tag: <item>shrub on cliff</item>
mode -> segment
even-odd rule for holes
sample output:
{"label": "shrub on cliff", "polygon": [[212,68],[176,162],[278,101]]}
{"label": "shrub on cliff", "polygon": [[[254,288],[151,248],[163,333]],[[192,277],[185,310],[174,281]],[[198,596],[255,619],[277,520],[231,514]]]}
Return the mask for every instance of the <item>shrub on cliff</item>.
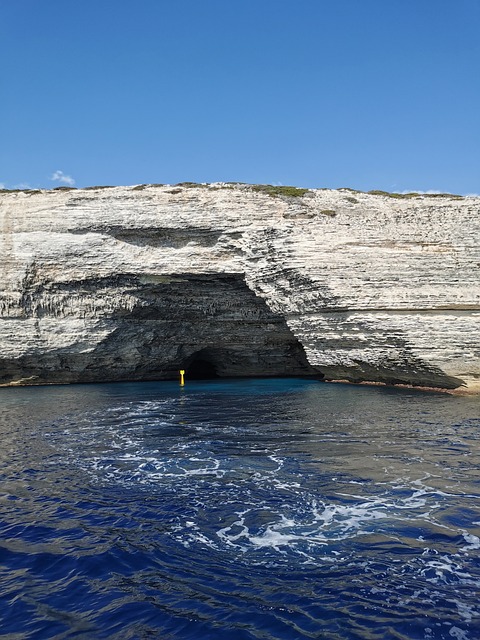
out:
{"label": "shrub on cliff", "polygon": [[280,186],[257,184],[259,185],[252,185],[251,187],[252,191],[264,193],[267,195],[274,197],[283,196],[297,197],[301,197],[310,191],[309,189],[293,187],[294,186]]}

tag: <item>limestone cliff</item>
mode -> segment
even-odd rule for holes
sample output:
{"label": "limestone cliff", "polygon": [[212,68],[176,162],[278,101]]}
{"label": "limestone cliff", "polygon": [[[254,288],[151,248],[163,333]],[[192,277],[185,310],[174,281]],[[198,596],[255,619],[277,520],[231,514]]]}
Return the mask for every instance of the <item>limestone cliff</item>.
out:
{"label": "limestone cliff", "polygon": [[0,384],[12,384],[172,378],[181,367],[191,374],[228,376],[307,374],[319,377],[478,390],[480,379],[480,199],[439,196],[394,197],[341,190],[282,190],[230,184],[186,186],[155,185],[71,190],[0,192]]}

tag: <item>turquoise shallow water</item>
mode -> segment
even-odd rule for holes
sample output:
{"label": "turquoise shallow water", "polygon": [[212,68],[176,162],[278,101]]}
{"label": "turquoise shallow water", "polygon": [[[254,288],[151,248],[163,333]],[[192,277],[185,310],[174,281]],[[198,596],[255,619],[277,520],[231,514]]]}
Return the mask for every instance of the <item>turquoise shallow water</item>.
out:
{"label": "turquoise shallow water", "polygon": [[130,383],[0,390],[0,578],[0,638],[168,638],[223,639],[378,638],[473,639],[480,638],[480,415],[478,399],[386,389],[324,384],[300,379],[189,382],[183,390],[175,383]]}

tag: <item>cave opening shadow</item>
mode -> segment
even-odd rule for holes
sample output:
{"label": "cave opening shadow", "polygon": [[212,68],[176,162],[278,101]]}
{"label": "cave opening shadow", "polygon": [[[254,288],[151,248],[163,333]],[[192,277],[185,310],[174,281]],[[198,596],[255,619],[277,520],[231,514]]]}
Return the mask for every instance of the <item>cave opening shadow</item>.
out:
{"label": "cave opening shadow", "polygon": [[185,366],[186,374],[187,379],[196,380],[202,380],[215,379],[219,377],[216,365],[207,348],[194,354]]}

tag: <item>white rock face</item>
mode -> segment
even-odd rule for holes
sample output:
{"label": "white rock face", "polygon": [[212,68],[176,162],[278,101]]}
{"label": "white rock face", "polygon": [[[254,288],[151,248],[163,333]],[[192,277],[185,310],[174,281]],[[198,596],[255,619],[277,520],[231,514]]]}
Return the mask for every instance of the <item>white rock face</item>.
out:
{"label": "white rock face", "polygon": [[198,374],[251,375],[315,374],[327,378],[476,390],[480,387],[480,199],[431,196],[399,198],[340,190],[312,190],[300,196],[271,195],[246,185],[214,185],[196,186],[143,186],[9,193],[0,191],[0,384],[17,384],[132,379],[173,378],[180,367]]}

